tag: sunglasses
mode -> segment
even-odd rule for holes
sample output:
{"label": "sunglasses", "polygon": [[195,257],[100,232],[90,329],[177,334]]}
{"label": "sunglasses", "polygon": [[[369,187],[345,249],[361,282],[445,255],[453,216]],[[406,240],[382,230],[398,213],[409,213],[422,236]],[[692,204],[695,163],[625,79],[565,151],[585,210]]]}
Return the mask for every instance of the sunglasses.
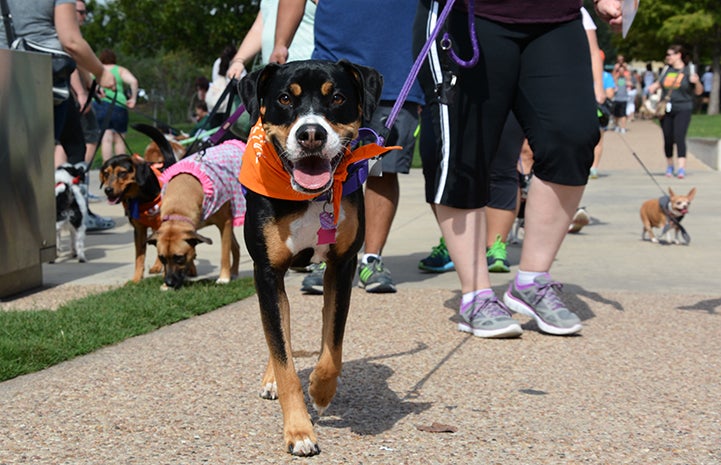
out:
{"label": "sunglasses", "polygon": [[84,16],[87,15],[87,10],[76,10],[77,14]]}

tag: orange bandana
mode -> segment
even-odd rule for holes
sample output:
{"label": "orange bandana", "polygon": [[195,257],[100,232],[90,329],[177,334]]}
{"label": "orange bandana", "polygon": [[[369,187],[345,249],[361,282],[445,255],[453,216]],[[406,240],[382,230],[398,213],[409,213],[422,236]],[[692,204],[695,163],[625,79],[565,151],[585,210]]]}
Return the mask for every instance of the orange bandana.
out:
{"label": "orange bandana", "polygon": [[[251,191],[268,197],[286,200],[301,201],[309,201],[326,193],[304,194],[293,189],[291,185],[290,174],[285,171],[284,167],[271,142],[267,140],[260,119],[251,129],[246,149],[244,153],[239,177],[241,184]],[[345,146],[345,154],[334,174],[331,190],[335,223],[337,224],[341,202],[343,186],[348,174],[347,170],[350,165],[356,162],[369,159],[392,150],[397,150],[403,148],[398,146],[383,147],[373,143],[359,147],[352,151]]]}

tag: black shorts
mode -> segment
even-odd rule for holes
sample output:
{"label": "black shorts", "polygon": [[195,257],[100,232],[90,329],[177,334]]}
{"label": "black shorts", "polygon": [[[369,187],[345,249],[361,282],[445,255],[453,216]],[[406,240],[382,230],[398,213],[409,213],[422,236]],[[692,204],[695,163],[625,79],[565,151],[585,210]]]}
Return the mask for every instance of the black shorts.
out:
{"label": "black shorts", "polygon": [[[452,63],[436,41],[418,77],[427,98],[421,138],[433,144],[431,158],[434,167],[424,168],[427,178],[427,198],[430,202],[458,208],[478,208],[487,205],[491,197],[491,162],[499,147],[500,136],[509,111],[514,111],[534,152],[534,175],[545,181],[572,186],[585,186],[593,159],[593,149],[599,137],[588,44],[580,18],[566,23],[538,25],[506,25],[475,17],[475,28],[480,49],[480,61],[472,68],[461,68]],[[458,56],[467,59],[473,55],[468,29],[467,13],[453,10],[446,24]],[[421,0],[414,26],[414,48],[418,53],[435,25],[434,21],[440,11],[438,1]]]}
{"label": "black shorts", "polygon": [[613,104],[613,116],[617,118],[626,117],[627,115],[627,101],[614,101]]}

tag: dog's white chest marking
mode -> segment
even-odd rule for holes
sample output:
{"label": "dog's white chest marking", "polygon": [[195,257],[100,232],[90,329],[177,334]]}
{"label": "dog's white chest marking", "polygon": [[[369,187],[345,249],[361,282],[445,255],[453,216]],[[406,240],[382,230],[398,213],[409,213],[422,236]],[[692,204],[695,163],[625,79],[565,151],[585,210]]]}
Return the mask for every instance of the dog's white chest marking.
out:
{"label": "dog's white chest marking", "polygon": [[[318,201],[316,202],[311,202],[308,208],[302,216],[290,223],[290,231],[291,233],[286,242],[288,249],[294,254],[308,248],[313,248],[315,251],[312,261],[317,262],[325,260],[329,248],[329,244],[318,245],[318,231],[321,227],[320,216],[324,209],[325,202]],[[340,212],[339,225],[345,218],[345,213],[341,206]]]}

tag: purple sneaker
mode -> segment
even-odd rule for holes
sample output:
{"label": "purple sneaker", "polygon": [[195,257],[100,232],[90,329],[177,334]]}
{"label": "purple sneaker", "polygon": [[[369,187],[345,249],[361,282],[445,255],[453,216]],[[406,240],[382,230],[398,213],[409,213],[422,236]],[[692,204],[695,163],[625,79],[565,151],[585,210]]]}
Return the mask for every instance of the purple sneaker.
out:
{"label": "purple sneaker", "polygon": [[509,338],[521,335],[522,329],[519,323],[511,317],[510,313],[500,301],[495,296],[492,292],[478,294],[472,301],[467,304],[461,304],[460,313],[461,321],[458,325],[458,330],[472,334],[478,337],[487,338]]}
{"label": "purple sneaker", "polygon": [[515,278],[511,283],[508,290],[504,295],[504,302],[512,311],[526,315],[535,319],[541,331],[554,335],[568,335],[580,332],[582,328],[581,319],[565,307],[559,296],[562,287],[561,283],[552,280],[548,274],[544,274],[535,278],[534,284],[523,286],[517,285]]}

